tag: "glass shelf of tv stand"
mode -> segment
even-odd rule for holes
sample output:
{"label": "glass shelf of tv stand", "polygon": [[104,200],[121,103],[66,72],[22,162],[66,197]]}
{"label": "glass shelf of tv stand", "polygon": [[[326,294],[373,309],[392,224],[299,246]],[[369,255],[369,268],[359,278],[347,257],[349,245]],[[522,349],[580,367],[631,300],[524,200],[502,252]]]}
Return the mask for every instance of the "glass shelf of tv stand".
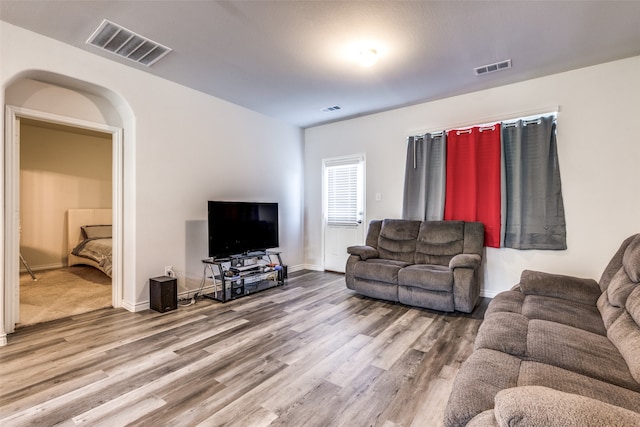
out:
{"label": "glass shelf of tv stand", "polygon": [[203,259],[204,269],[203,281],[211,280],[213,284],[213,290],[203,296],[219,301],[224,302],[245,296],[256,292],[285,284],[285,280],[287,276],[287,269],[281,258],[281,251],[260,251],[220,258],[211,258]]}

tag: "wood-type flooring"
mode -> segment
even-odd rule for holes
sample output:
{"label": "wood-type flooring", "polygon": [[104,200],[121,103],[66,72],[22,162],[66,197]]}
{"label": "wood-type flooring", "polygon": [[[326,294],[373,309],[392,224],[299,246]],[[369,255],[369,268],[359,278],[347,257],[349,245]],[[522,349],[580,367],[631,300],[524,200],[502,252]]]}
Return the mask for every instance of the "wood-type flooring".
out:
{"label": "wood-type flooring", "polygon": [[486,304],[486,300],[470,315],[440,313],[362,297],[345,287],[343,274],[304,271],[292,274],[286,285],[223,304],[206,299],[164,314],[149,310],[137,313],[110,308],[20,329],[9,336],[9,345],[0,348],[0,426],[198,426],[441,426],[443,413],[456,371],[470,353]]}

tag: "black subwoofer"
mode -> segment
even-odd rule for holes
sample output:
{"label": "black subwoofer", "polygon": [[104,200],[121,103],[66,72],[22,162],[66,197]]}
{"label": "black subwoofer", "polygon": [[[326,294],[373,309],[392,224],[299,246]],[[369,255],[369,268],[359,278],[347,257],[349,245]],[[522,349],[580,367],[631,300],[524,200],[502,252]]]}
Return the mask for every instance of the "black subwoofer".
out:
{"label": "black subwoofer", "polygon": [[231,298],[239,297],[240,296],[244,295],[245,291],[244,280],[240,279],[239,280],[233,281],[231,283]]}
{"label": "black subwoofer", "polygon": [[176,278],[165,276],[161,276],[159,277],[151,278],[149,283],[150,291],[150,308],[161,313],[174,310],[177,308],[177,282]]}

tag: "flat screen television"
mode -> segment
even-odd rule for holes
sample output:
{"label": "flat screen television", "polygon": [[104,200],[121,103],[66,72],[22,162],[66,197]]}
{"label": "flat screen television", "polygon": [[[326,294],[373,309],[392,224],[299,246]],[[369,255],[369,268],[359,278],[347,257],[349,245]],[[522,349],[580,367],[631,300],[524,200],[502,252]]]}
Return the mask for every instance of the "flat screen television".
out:
{"label": "flat screen television", "polygon": [[278,203],[216,201],[208,201],[208,249],[210,257],[219,258],[279,247],[278,214]]}

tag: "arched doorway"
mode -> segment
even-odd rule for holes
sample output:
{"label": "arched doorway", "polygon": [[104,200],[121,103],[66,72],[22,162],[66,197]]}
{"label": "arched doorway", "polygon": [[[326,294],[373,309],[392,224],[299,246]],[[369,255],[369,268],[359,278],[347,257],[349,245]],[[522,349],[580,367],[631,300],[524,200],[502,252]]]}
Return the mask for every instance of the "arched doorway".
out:
{"label": "arched doorway", "polygon": [[19,232],[19,125],[21,119],[36,120],[111,134],[113,151],[113,199],[112,203],[113,215],[113,281],[112,304],[115,308],[122,306],[123,292],[123,222],[124,212],[122,204],[124,188],[123,138],[125,126],[133,126],[133,115],[125,101],[103,88],[49,73],[34,72],[34,74],[15,79],[5,92],[6,111],[5,130],[5,207],[4,218],[5,240],[3,266],[4,274],[3,289],[4,299],[2,320],[4,324],[0,331],[0,345],[6,344],[6,333],[13,332],[16,323],[19,319]]}

